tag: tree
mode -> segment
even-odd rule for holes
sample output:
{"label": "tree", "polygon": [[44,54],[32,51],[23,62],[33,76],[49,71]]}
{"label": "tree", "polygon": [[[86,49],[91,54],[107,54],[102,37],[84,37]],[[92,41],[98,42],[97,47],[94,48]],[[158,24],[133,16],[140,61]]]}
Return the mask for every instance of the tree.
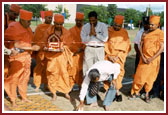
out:
{"label": "tree", "polygon": [[158,15],[162,18],[160,18],[160,22],[161,26],[164,26],[164,11],[163,11]]}
{"label": "tree", "polygon": [[[58,13],[61,14],[62,12],[62,5],[58,5],[54,11],[54,13]],[[69,12],[65,7],[64,9],[64,13],[66,13],[65,19],[69,19],[69,18],[71,15],[70,16]]]}
{"label": "tree", "polygon": [[108,17],[113,19],[114,21],[114,18],[117,13],[117,5],[115,4],[108,4],[107,10],[108,12]]}
{"label": "tree", "polygon": [[48,9],[44,7],[47,5],[43,4],[20,4],[21,7],[22,5],[22,9],[33,12],[33,17],[35,17],[39,18],[41,15],[40,16],[40,11],[45,11]]}
{"label": "tree", "polygon": [[89,22],[88,15],[89,12],[93,11],[97,12],[98,16],[98,20],[102,22],[107,23],[108,20],[108,16],[107,7],[106,7],[102,5],[95,6],[91,5],[92,6],[85,6],[80,9],[83,13],[84,12],[85,17],[84,22],[86,22],[84,23]]}
{"label": "tree", "polygon": [[8,12],[9,10],[10,5],[8,4],[4,4],[4,13]]}
{"label": "tree", "polygon": [[126,9],[126,11],[124,13],[125,18],[124,18],[126,23],[130,23],[130,20],[133,20],[133,24],[136,26],[138,26],[139,22],[139,20],[142,20],[143,13],[134,9],[129,8],[131,9]]}

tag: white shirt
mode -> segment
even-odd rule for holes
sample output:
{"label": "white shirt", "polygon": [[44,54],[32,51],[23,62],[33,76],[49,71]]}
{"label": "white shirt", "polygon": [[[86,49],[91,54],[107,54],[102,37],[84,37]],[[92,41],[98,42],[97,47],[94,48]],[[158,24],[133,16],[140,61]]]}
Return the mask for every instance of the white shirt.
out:
{"label": "white shirt", "polygon": [[90,83],[90,77],[89,79],[88,73],[89,73],[91,69],[98,69],[99,73],[100,73],[100,77],[98,81],[105,81],[109,79],[110,75],[110,74],[114,74],[114,79],[117,79],[118,74],[119,76],[120,70],[120,65],[117,63],[111,63],[113,62],[102,60],[104,61],[99,61],[97,62],[93,65],[89,69],[86,73],[86,75],[82,84],[82,86],[79,97],[81,101],[83,101],[86,95],[88,88],[88,87]]}
{"label": "white shirt", "polygon": [[142,29],[141,29],[138,31],[136,36],[134,40],[134,43],[138,45],[138,49],[140,49],[140,44],[142,35],[144,31],[143,27]]}
{"label": "white shirt", "polygon": [[80,36],[81,36],[82,40],[82,42],[88,46],[104,46],[104,41],[105,43],[108,39],[108,27],[107,25],[103,23],[98,21],[96,26],[95,28],[96,36],[92,35],[91,37],[90,34],[89,36],[91,27],[90,23],[85,24],[82,28]]}

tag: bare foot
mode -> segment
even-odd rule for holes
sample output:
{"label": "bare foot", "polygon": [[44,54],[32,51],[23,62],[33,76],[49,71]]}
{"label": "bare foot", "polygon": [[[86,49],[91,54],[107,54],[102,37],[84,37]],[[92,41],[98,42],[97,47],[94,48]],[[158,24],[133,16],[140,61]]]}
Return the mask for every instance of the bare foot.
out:
{"label": "bare foot", "polygon": [[109,111],[110,109],[110,107],[108,106],[104,106],[105,111]]}
{"label": "bare foot", "polygon": [[57,96],[55,95],[57,94],[53,94],[53,99],[52,97],[51,101],[55,101]]}
{"label": "bare foot", "polygon": [[90,107],[97,107],[98,105],[98,103],[96,102],[91,104],[90,103]]}
{"label": "bare foot", "polygon": [[39,87],[36,87],[35,91],[38,92],[39,92]]}
{"label": "bare foot", "polygon": [[72,98],[71,98],[69,94],[65,94],[65,98],[66,98],[72,102],[76,100]]}
{"label": "bare foot", "polygon": [[65,94],[65,99],[66,97],[69,101],[71,98],[69,94]]}
{"label": "bare foot", "polygon": [[16,105],[15,101],[13,102],[12,103],[12,107],[14,107],[14,108],[18,106]]}
{"label": "bare foot", "polygon": [[25,103],[26,102],[31,103],[33,102],[27,99],[22,99],[22,102]]}

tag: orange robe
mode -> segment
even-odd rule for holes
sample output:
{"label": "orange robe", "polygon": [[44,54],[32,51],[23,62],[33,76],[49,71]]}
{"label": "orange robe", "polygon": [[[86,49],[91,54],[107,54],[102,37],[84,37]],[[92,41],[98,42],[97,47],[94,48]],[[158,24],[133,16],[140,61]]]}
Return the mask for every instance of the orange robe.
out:
{"label": "orange robe", "polygon": [[[7,77],[8,73],[9,63],[8,59],[9,61],[9,57],[10,56],[6,55],[4,57],[4,77]],[[6,20],[4,15],[4,28],[5,30],[6,22],[8,27],[10,23],[14,22],[16,21],[10,20],[9,21],[9,17],[8,14],[4,14],[7,16],[7,20]]]}
{"label": "orange robe", "polygon": [[[145,91],[145,92],[149,92],[152,89],[154,81],[156,80],[159,71],[160,65],[160,56],[156,57],[151,63],[147,64],[145,64],[142,62],[142,58],[140,56],[140,61],[136,70],[136,72],[134,77],[133,86],[132,84],[131,94],[138,94],[144,85]],[[157,53],[160,48],[160,43],[163,42],[164,42],[164,32],[159,29],[156,30],[146,35],[144,39],[143,46],[142,50],[143,54],[147,59],[152,57]]]}
{"label": "orange robe", "polygon": [[[13,101],[15,100],[17,96],[17,92],[16,91],[18,86],[19,92],[20,96],[21,94],[22,99],[26,99],[27,97],[27,87],[30,76],[30,71],[31,57],[29,53],[27,52],[22,52],[24,53],[20,53],[15,56],[10,56],[9,59],[9,73],[8,77],[4,79],[4,86],[5,90],[9,97],[10,97],[11,101]],[[33,34],[31,28],[29,28],[25,29],[19,22],[13,22],[15,23],[11,23],[9,27],[6,29],[5,34],[5,41],[11,40],[19,42],[19,45],[24,46],[31,47],[31,41],[33,37]],[[13,43],[11,44],[10,44],[8,48],[12,48],[13,47]]]}
{"label": "orange robe", "polygon": [[[72,68],[73,72],[71,77],[70,75],[70,79],[71,87],[73,87],[76,82],[79,86],[80,86],[83,80],[83,74],[82,70],[83,66],[82,67],[83,63],[83,57],[84,53],[83,51],[79,53],[77,55],[73,56],[73,70]],[[69,30],[73,39],[73,42],[77,42],[71,47],[71,51],[74,53],[78,51],[80,47],[81,48],[83,49],[81,50],[84,50],[84,45],[80,42],[82,42],[80,35],[80,33],[82,28],[83,27],[79,28],[76,26],[73,27]]]}
{"label": "orange robe", "polygon": [[[125,73],[124,66],[126,59],[126,58],[128,54],[131,49],[130,41],[128,35],[127,31],[126,30],[122,28],[118,31],[116,31],[112,28],[114,27],[109,27],[108,29],[109,37],[108,41],[105,44],[105,59],[108,60],[108,56],[114,57],[118,56],[118,60],[115,62],[113,63],[117,63],[120,64],[120,73],[117,78],[117,87],[115,87],[119,90],[122,86],[122,81]],[[106,85],[105,84],[105,89],[109,88]]]}
{"label": "orange robe", "polygon": [[45,57],[44,59],[44,53],[42,45],[45,44],[42,42],[44,42],[42,38],[43,38],[45,31],[52,25],[48,24],[41,24],[39,25],[38,25],[35,31],[34,35],[33,42],[38,45],[41,46],[41,50],[37,52],[35,52],[35,55],[36,65],[34,69],[33,76],[33,81],[36,87],[40,87],[41,83],[47,84],[46,71],[47,61]]}
{"label": "orange robe", "polygon": [[[47,52],[46,51],[45,56],[47,59],[47,67],[46,71],[48,82],[48,87],[50,91],[54,94],[58,91],[64,93],[69,93],[71,89],[70,84],[68,69],[68,64],[70,64],[72,68],[72,57],[73,53],[71,52],[69,48],[71,43],[72,43],[72,39],[68,30],[66,30],[63,26],[62,31],[62,33],[61,38],[60,38],[64,45],[64,47],[63,45],[64,51],[62,52]],[[50,26],[45,33],[44,38],[43,36],[44,41],[48,42],[48,37],[52,34],[54,33],[55,28],[54,26]]]}

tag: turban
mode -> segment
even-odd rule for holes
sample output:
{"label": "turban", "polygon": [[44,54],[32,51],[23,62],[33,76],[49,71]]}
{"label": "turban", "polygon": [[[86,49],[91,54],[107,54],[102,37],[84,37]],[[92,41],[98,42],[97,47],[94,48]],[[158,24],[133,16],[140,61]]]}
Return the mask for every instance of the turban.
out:
{"label": "turban", "polygon": [[64,16],[60,14],[55,14],[54,17],[54,22],[63,23],[64,23]]}
{"label": "turban", "polygon": [[77,12],[76,15],[76,19],[84,19],[84,13]]}
{"label": "turban", "polygon": [[45,11],[44,14],[44,16],[53,16],[53,12],[51,11]]}
{"label": "turban", "polygon": [[158,25],[160,21],[160,16],[156,16],[152,15],[153,16],[150,16],[149,22],[154,24]]}
{"label": "turban", "polygon": [[122,24],[123,22],[124,16],[118,15],[116,15],[114,21],[116,24]]}
{"label": "turban", "polygon": [[25,10],[23,10],[21,8],[20,13],[20,19],[27,20],[31,20],[32,18],[33,13]]}
{"label": "turban", "polygon": [[18,5],[16,4],[11,4],[10,9],[11,10],[17,13],[19,13],[19,10],[22,8]]}

